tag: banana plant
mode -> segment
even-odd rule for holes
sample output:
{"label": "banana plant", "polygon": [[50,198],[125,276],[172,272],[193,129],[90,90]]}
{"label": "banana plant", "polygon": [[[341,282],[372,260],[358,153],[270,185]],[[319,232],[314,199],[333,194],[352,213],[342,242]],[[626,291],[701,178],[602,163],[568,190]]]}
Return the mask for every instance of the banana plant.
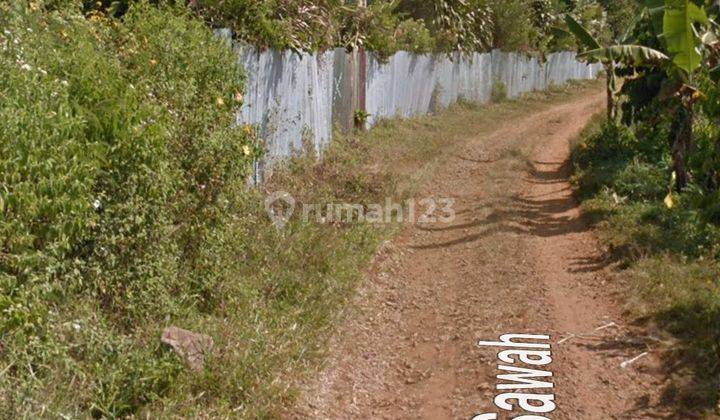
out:
{"label": "banana plant", "polygon": [[606,80],[607,104],[607,116],[609,121],[617,121],[618,115],[618,105],[617,96],[623,87],[618,85],[617,67],[621,63],[635,66],[653,62],[661,62],[668,59],[667,55],[651,48],[639,45],[625,44],[623,39],[619,45],[602,47],[589,31],[568,14],[566,18],[566,23],[569,30],[576,38],[582,49],[577,58],[589,62],[600,62],[603,66],[607,76]]}
{"label": "banana plant", "polygon": [[703,41],[697,27],[709,27],[710,22],[704,9],[689,0],[666,0],[663,21],[663,30],[662,37],[668,52],[672,57],[672,65],[666,66],[666,71],[673,82],[671,91],[676,99],[675,117],[671,126],[671,138],[674,172],[676,176],[676,184],[679,191],[685,189],[689,182],[690,178],[687,164],[688,156],[693,148],[694,138],[693,132],[694,114],[694,104],[704,95],[694,85],[695,74],[702,66],[704,59],[702,52]]}
{"label": "banana plant", "polygon": [[[688,185],[690,177],[687,165],[688,156],[693,147],[693,139],[694,104],[704,96],[694,85],[696,74],[705,61],[704,53],[714,48],[705,48],[705,43],[711,43],[717,47],[717,38],[714,33],[714,28],[703,7],[690,0],[647,0],[643,16],[651,19],[658,38],[665,49],[665,53],[648,47],[633,45],[617,45],[592,49],[579,54],[580,59],[597,60],[607,63],[622,61],[631,66],[657,67],[667,74],[668,82],[661,96],[672,99],[674,117],[670,132],[670,140],[676,189],[681,192]],[[706,30],[701,34],[700,29]]]}

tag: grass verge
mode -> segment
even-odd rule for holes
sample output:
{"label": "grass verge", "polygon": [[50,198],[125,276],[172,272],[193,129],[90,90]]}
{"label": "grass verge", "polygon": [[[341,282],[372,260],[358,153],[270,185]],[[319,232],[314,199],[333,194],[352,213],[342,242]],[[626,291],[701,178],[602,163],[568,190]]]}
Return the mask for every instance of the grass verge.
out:
{"label": "grass verge", "polygon": [[662,146],[641,140],[630,128],[610,126],[599,116],[586,130],[574,150],[575,182],[584,212],[595,226],[600,240],[609,248],[608,263],[617,263],[617,278],[627,299],[627,310],[632,319],[658,339],[651,344],[652,349],[661,353],[669,382],[664,390],[663,402],[680,417],[718,415],[718,364],[720,352],[720,265],[717,258],[720,239],[717,226],[703,220],[694,202],[692,191],[676,196],[674,206],[669,209],[663,199],[668,195],[670,179],[669,158],[662,150]]}

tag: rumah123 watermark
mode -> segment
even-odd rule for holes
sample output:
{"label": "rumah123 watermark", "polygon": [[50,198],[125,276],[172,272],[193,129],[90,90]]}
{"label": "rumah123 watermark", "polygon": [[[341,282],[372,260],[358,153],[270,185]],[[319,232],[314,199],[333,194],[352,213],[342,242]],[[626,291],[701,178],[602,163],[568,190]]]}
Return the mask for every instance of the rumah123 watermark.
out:
{"label": "rumah123 watermark", "polygon": [[453,222],[456,217],[454,198],[434,198],[430,197],[418,200],[412,199],[397,202],[391,198],[386,198],[384,203],[367,204],[351,203],[299,204],[291,194],[281,191],[269,194],[265,201],[265,208],[273,224],[280,229],[286,225],[299,208],[301,211],[300,216],[304,222],[313,221],[317,223],[388,223],[432,224],[437,223],[448,224]]}

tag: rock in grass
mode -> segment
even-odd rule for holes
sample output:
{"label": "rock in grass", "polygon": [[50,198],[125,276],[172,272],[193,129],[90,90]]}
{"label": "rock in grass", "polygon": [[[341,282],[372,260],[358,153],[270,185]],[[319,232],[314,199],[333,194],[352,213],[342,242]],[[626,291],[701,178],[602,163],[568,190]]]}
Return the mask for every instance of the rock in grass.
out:
{"label": "rock in grass", "polygon": [[176,327],[168,327],[162,332],[161,342],[172,347],[176,354],[185,359],[191,369],[197,372],[202,371],[204,367],[205,357],[212,350],[214,343],[212,337],[205,335],[196,333]]}

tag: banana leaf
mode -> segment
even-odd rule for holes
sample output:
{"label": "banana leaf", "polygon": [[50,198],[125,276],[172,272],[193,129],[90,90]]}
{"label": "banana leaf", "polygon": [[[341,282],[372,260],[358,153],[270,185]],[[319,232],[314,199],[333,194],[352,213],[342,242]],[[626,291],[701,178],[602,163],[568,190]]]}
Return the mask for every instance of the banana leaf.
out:
{"label": "banana leaf", "polygon": [[650,64],[658,64],[668,61],[669,57],[663,53],[654,49],[648,47],[637,45],[617,45],[615,46],[605,47],[583,52],[578,55],[578,59],[593,62],[621,62],[630,65],[636,66]]}
{"label": "banana leaf", "polygon": [[665,12],[663,22],[663,37],[667,46],[667,50],[673,58],[673,62],[688,75],[692,73],[702,65],[702,56],[699,49],[702,43],[694,25],[698,24],[709,25],[709,20],[703,8],[699,7],[690,0],[665,0]]}

